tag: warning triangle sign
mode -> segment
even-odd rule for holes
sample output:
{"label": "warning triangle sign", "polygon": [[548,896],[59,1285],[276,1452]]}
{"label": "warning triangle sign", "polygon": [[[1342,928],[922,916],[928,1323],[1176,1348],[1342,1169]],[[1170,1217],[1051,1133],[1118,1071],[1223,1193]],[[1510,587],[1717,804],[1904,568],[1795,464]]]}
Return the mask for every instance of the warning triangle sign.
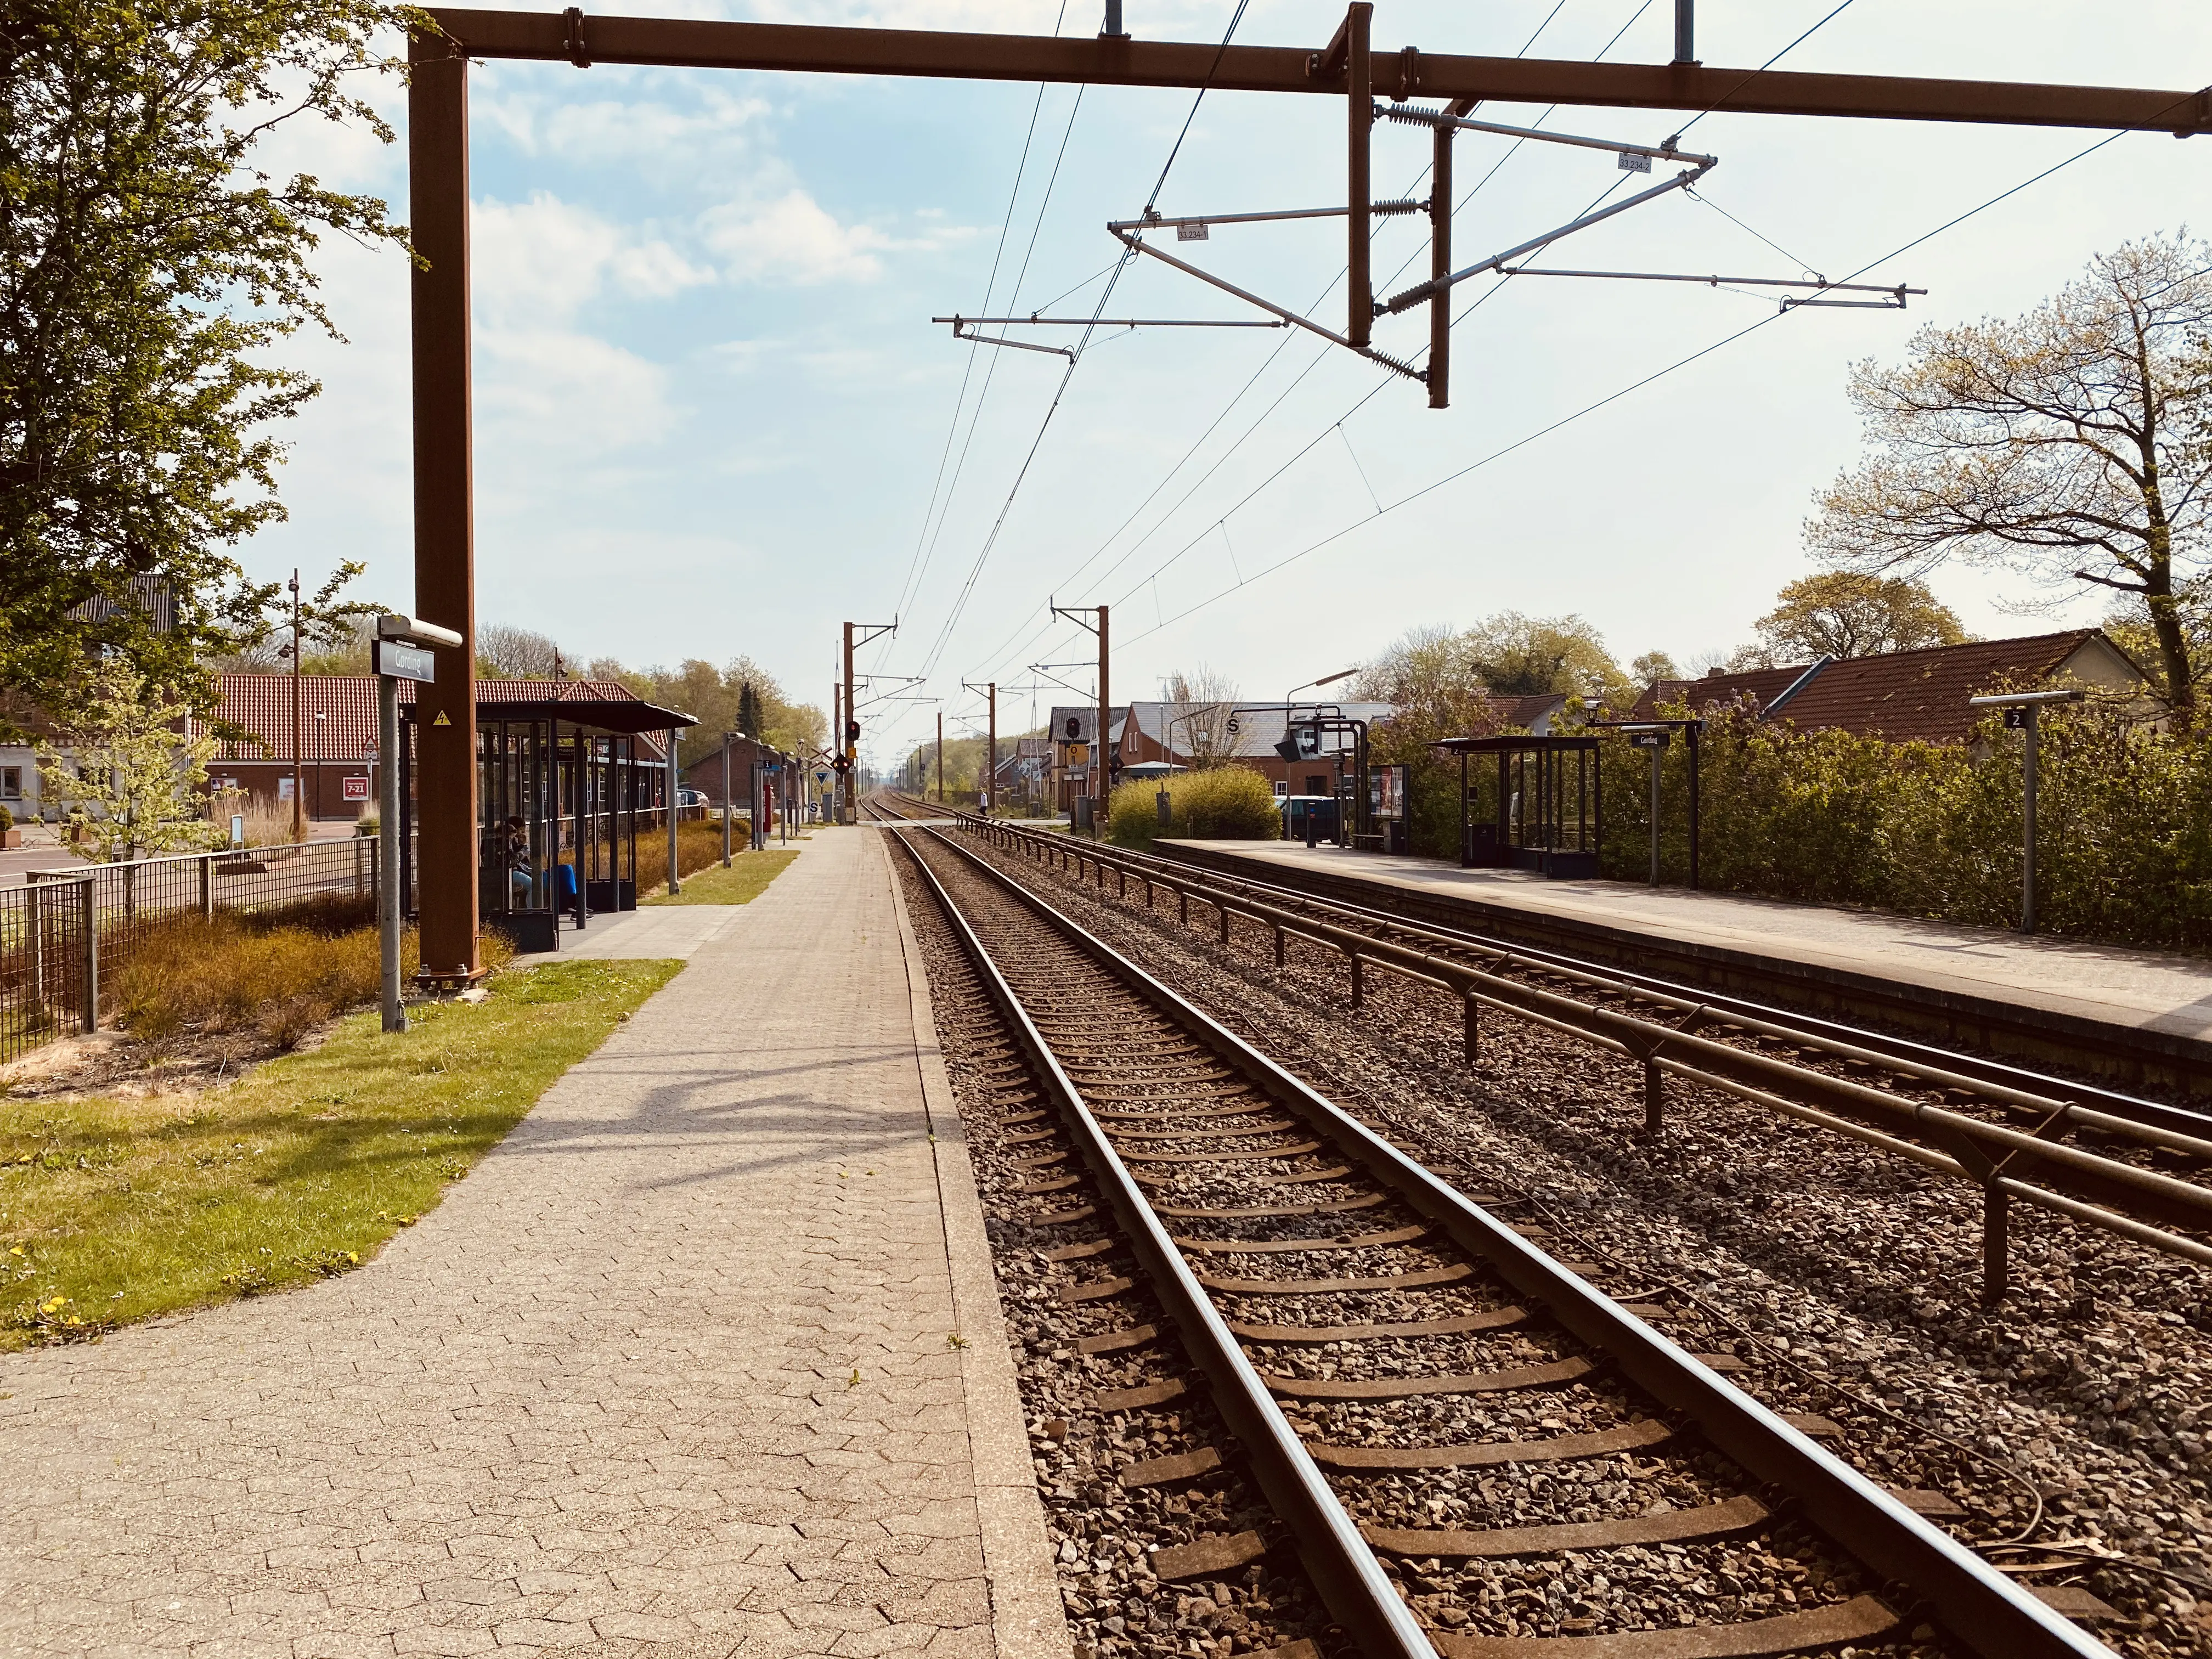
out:
{"label": "warning triangle sign", "polygon": [[441,710],[437,714],[432,723],[434,726],[450,726],[452,723],[448,715],[445,711]]}

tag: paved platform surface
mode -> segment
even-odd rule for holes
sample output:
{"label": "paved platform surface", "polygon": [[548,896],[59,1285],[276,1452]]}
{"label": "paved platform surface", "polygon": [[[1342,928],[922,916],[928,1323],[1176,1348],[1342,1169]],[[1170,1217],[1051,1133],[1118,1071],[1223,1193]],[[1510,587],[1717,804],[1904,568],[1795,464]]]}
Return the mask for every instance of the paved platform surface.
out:
{"label": "paved platform surface", "polygon": [[1287,842],[1214,841],[1189,845],[1286,868],[1308,868],[1383,884],[1411,887],[1521,912],[1648,933],[1663,939],[1774,957],[2198,1041],[2212,1039],[2212,963],[2178,955],[2128,950],[1873,913],[1613,882],[1548,880],[1525,871],[1462,870],[1440,861]]}
{"label": "paved platform surface", "polygon": [[103,1343],[0,1358],[0,1653],[224,1656],[457,1655],[554,1649],[592,1655],[1043,1655],[1060,1615],[1008,1356],[973,1188],[929,1140],[928,1101],[949,1105],[908,959],[879,838],[858,830],[823,836],[596,1054],[574,1070],[441,1206],[362,1270],[311,1289],[113,1334]]}
{"label": "paved platform surface", "polygon": [[705,945],[721,936],[749,907],[740,906],[668,904],[591,916],[585,928],[562,927],[559,951],[527,953],[515,958],[519,965],[574,959],[690,959]]}

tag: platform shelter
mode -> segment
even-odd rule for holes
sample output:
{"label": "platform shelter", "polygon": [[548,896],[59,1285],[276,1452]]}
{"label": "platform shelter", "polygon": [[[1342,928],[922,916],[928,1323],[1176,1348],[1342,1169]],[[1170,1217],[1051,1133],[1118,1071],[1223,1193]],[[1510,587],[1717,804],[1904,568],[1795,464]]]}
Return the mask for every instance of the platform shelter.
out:
{"label": "platform shelter", "polygon": [[[482,923],[507,934],[523,952],[558,950],[562,924],[584,928],[592,915],[636,908],[638,834],[665,830],[672,801],[668,759],[679,732],[697,724],[693,716],[634,698],[588,697],[514,683],[479,682],[476,708],[478,904]],[[400,837],[403,904],[412,919],[418,900],[415,866],[416,772],[420,705],[401,708]]]}
{"label": "platform shelter", "polygon": [[[1461,866],[1465,866],[1528,869],[1552,878],[1581,879],[1597,874],[1601,843],[1601,740],[1589,735],[1516,735],[1443,739],[1434,746],[1460,757]],[[1494,788],[1478,787],[1469,762],[1479,756],[1493,757],[1496,769]]]}

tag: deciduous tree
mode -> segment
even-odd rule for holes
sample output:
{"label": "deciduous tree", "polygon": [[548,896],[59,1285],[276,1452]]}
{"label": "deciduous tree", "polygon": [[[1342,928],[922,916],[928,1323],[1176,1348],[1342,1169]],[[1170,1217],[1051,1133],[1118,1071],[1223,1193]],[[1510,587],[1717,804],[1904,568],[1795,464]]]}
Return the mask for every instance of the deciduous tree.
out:
{"label": "deciduous tree", "polygon": [[[252,638],[273,591],[246,583],[228,549],[283,514],[275,490],[281,447],[268,428],[316,394],[313,379],[281,362],[281,342],[307,324],[337,332],[319,298],[311,255],[325,231],[368,241],[404,241],[379,199],[332,191],[304,173],[278,180],[255,165],[270,134],[301,116],[392,133],[352,87],[361,74],[400,69],[374,38],[420,14],[377,0],[21,0],[0,9],[0,684],[38,688],[70,678],[97,647],[120,648],[156,681],[197,685],[200,657]],[[167,596],[166,608],[140,602],[149,587]]]}
{"label": "deciduous tree", "polygon": [[62,747],[42,744],[38,751],[43,799],[62,807],[64,820],[79,833],[84,855],[100,862],[220,845],[221,832],[206,818],[200,798],[206,783],[206,765],[217,749],[212,736],[189,733],[187,706],[137,672],[119,653],[94,666],[61,710]]}
{"label": "deciduous tree", "polygon": [[1841,659],[1961,642],[1969,637],[1955,614],[1936,599],[1924,582],[1908,577],[1887,577],[1844,569],[1814,574],[1787,584],[1778,594],[1775,607],[1754,624],[1765,644],[1784,661],[1825,656]]}
{"label": "deciduous tree", "polygon": [[1237,684],[1225,674],[1202,665],[1194,671],[1176,671],[1160,678],[1160,699],[1175,706],[1167,715],[1173,724],[1165,735],[1171,750],[1183,758],[1194,769],[1206,769],[1227,763],[1236,750],[1236,736],[1228,729],[1240,693]]}
{"label": "deciduous tree", "polygon": [[497,623],[478,625],[475,636],[479,678],[508,679],[552,679],[562,659],[557,642],[546,635],[518,626]]}
{"label": "deciduous tree", "polygon": [[2203,568],[2212,504],[2212,445],[2203,441],[2208,383],[2198,349],[2212,323],[2212,247],[2177,236],[2133,242],[2092,259],[2083,276],[2019,319],[1922,330],[1904,365],[1858,364],[1848,392],[1865,419],[1869,456],[1820,495],[1806,535],[1815,553],[1851,571],[1921,574],[1952,556],[2014,569],[2063,595],[2088,584],[2137,598],[2143,605],[2169,694],[2178,708],[2192,708],[2196,692],[2182,604],[2191,577]]}
{"label": "deciduous tree", "polygon": [[1565,692],[1593,702],[1632,699],[1634,693],[1595,626],[1578,615],[1534,618],[1515,611],[1504,611],[1480,621],[1464,635],[1471,661],[1490,690],[1498,696],[1528,696]]}

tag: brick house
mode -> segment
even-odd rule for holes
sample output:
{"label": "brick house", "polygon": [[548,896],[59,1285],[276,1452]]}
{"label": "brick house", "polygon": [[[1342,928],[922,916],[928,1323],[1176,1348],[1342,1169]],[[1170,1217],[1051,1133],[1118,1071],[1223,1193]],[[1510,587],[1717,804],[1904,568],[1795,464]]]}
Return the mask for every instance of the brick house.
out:
{"label": "brick house", "polygon": [[[376,793],[377,691],[375,676],[301,676],[301,787],[307,817],[320,820],[356,818],[373,809]],[[211,789],[239,792],[264,811],[290,807],[292,774],[291,676],[284,674],[226,674],[218,676],[218,702],[202,728],[242,733],[222,742],[208,769]],[[577,719],[588,722],[590,703],[641,701],[617,681],[479,680],[475,684],[480,714],[502,703],[546,701],[578,707]],[[665,759],[662,734],[647,732],[637,738],[639,759],[647,763]],[[414,684],[403,681],[398,693],[403,708],[414,701]]]}
{"label": "brick house", "polygon": [[[1155,702],[1133,702],[1121,711],[1115,729],[1117,757],[1124,768],[1150,762],[1184,767],[1190,763],[1194,726],[1215,726],[1226,760],[1267,777],[1276,794],[1336,794],[1339,775],[1350,775],[1352,741],[1349,732],[1324,732],[1318,755],[1286,763],[1274,749],[1285,738],[1289,719],[1282,708],[1249,709],[1235,715],[1238,730],[1233,733],[1218,730],[1222,721],[1210,712],[1220,705]],[[1321,710],[1374,725],[1395,712],[1393,705],[1376,702],[1319,704]]]}
{"label": "brick house", "polygon": [[1630,714],[1632,719],[1654,718],[1661,705],[1686,702],[1696,713],[1740,703],[1754,710],[1759,720],[1786,720],[1805,730],[1837,729],[1903,742],[1965,743],[1983,714],[1968,700],[1995,687],[2029,689],[2053,683],[2135,694],[2147,714],[2157,709],[2148,678],[2132,659],[2099,629],[2085,629],[2046,635],[1936,647],[1740,672],[1717,672],[1696,680],[1661,680],[1644,690]]}

